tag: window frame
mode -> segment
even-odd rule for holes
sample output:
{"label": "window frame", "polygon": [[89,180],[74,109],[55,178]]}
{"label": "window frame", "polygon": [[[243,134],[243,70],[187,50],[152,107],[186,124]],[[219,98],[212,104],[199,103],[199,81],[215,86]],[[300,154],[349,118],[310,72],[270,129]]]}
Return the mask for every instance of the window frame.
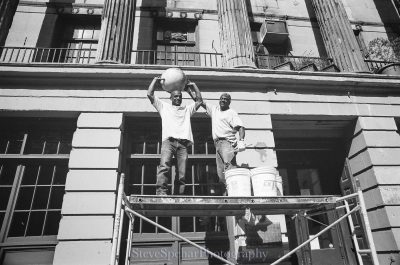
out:
{"label": "window frame", "polygon": [[[20,132],[23,137],[19,153],[8,153],[5,148],[0,155],[1,169],[2,171],[5,165],[15,164],[16,168],[13,177],[12,185],[3,185],[11,188],[6,207],[4,211],[5,215],[0,225],[0,259],[4,258],[4,249],[16,249],[29,247],[29,249],[44,248],[52,248],[58,243],[57,234],[53,235],[45,235],[46,223],[48,212],[55,211],[59,211],[61,216],[62,202],[59,208],[51,208],[51,197],[55,191],[52,187],[64,187],[63,195],[65,192],[65,182],[61,184],[55,184],[56,171],[59,166],[66,168],[68,170],[69,153],[72,148],[72,139],[73,133],[76,128],[76,119],[45,119],[25,118],[21,119],[17,118],[13,119],[4,118],[7,125],[6,130],[9,136],[13,132]],[[41,225],[41,235],[36,236],[31,236],[27,235],[29,223],[24,224],[25,227],[24,236],[9,236],[14,214],[19,211],[22,212],[29,212],[29,216],[32,212],[45,212],[45,216]],[[34,194],[32,194],[32,201],[29,209],[20,210],[16,210],[16,206],[19,193],[24,186],[33,187],[34,191],[39,187],[48,187],[49,191],[45,208],[33,209]],[[29,166],[35,167],[39,170],[39,167],[48,166],[52,169],[50,183],[39,183],[40,171],[36,172],[35,184],[22,184],[24,171]],[[42,138],[38,139],[42,146],[41,154],[27,153],[28,149],[29,134],[34,135],[42,131],[50,133],[47,135],[39,134]],[[57,147],[55,154],[46,154],[46,143],[54,141],[47,141],[53,139],[56,131]],[[60,153],[60,148],[62,143],[67,143],[68,148],[66,153]],[[55,130],[51,129],[50,125],[58,125]],[[6,136],[3,140],[7,141]],[[5,143],[8,146],[10,142]]]}

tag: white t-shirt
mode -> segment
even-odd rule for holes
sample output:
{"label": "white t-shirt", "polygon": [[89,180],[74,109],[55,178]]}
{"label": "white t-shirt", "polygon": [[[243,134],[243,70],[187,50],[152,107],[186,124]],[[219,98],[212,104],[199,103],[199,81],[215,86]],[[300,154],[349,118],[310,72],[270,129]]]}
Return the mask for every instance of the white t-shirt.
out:
{"label": "white t-shirt", "polygon": [[191,126],[190,117],[196,112],[195,103],[193,103],[187,106],[175,106],[162,101],[157,97],[155,95],[153,105],[159,113],[161,117],[162,121],[162,142],[170,137],[178,139],[184,139],[188,140],[193,144],[193,136]]}
{"label": "white t-shirt", "polygon": [[207,114],[211,117],[212,121],[212,136],[214,140],[218,138],[227,138],[231,142],[236,142],[236,135],[235,137],[236,132],[235,127],[239,126],[243,127],[243,123],[236,112],[234,110],[230,109],[221,112],[220,106],[216,106],[211,104],[206,103]]}

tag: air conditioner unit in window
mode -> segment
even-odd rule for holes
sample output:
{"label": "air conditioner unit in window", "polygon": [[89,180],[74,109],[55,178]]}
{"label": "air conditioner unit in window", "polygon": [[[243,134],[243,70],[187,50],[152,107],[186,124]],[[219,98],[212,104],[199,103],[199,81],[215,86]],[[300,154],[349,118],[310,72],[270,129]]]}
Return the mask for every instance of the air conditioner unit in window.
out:
{"label": "air conditioner unit in window", "polygon": [[265,20],[260,29],[260,33],[261,39],[263,44],[278,44],[282,43],[286,40],[288,39],[288,33],[286,21],[278,20]]}

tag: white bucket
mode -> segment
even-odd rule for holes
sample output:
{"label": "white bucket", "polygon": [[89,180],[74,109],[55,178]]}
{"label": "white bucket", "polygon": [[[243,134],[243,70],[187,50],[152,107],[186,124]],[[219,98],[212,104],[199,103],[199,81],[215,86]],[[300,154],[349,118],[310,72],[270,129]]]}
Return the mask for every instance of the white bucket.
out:
{"label": "white bucket", "polygon": [[261,167],[255,168],[251,170],[251,179],[253,190],[254,196],[279,196],[283,195],[282,192],[282,179],[277,173],[275,167],[270,166]]}
{"label": "white bucket", "polygon": [[225,173],[225,177],[227,186],[228,196],[251,196],[250,170],[245,168],[234,168],[236,169],[231,169],[226,171]]}

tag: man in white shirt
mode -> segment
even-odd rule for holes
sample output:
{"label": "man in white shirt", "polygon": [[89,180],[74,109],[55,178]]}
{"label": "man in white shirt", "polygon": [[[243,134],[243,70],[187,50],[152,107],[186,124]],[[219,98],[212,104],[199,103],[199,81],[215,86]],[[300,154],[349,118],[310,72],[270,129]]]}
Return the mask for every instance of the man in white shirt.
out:
{"label": "man in white shirt", "polygon": [[201,105],[203,101],[199,90],[195,83],[189,82],[186,87],[191,87],[194,89],[196,96],[196,101],[188,106],[181,106],[182,100],[182,93],[178,90],[171,92],[170,99],[172,104],[171,105],[164,102],[154,95],[155,86],[160,83],[161,77],[155,77],[148,88],[147,96],[152,104],[160,114],[162,121],[162,140],[160,164],[157,171],[156,194],[159,195],[167,195],[169,176],[171,169],[173,158],[175,156],[177,163],[178,174],[179,194],[184,194],[186,169],[188,154],[187,149],[193,142],[193,136],[191,126],[190,118],[198,109]]}
{"label": "man in white shirt", "polygon": [[[206,108],[208,114],[212,120],[212,135],[216,149],[216,158],[217,172],[222,189],[219,195],[225,194],[226,183],[225,176],[225,171],[226,171],[237,166],[236,161],[236,155],[238,151],[245,151],[245,145],[244,141],[245,135],[245,128],[242,121],[234,110],[230,108],[231,97],[228,93],[224,93],[220,96],[219,107],[205,102],[201,105]],[[239,141],[236,140],[236,132],[239,132]]]}

